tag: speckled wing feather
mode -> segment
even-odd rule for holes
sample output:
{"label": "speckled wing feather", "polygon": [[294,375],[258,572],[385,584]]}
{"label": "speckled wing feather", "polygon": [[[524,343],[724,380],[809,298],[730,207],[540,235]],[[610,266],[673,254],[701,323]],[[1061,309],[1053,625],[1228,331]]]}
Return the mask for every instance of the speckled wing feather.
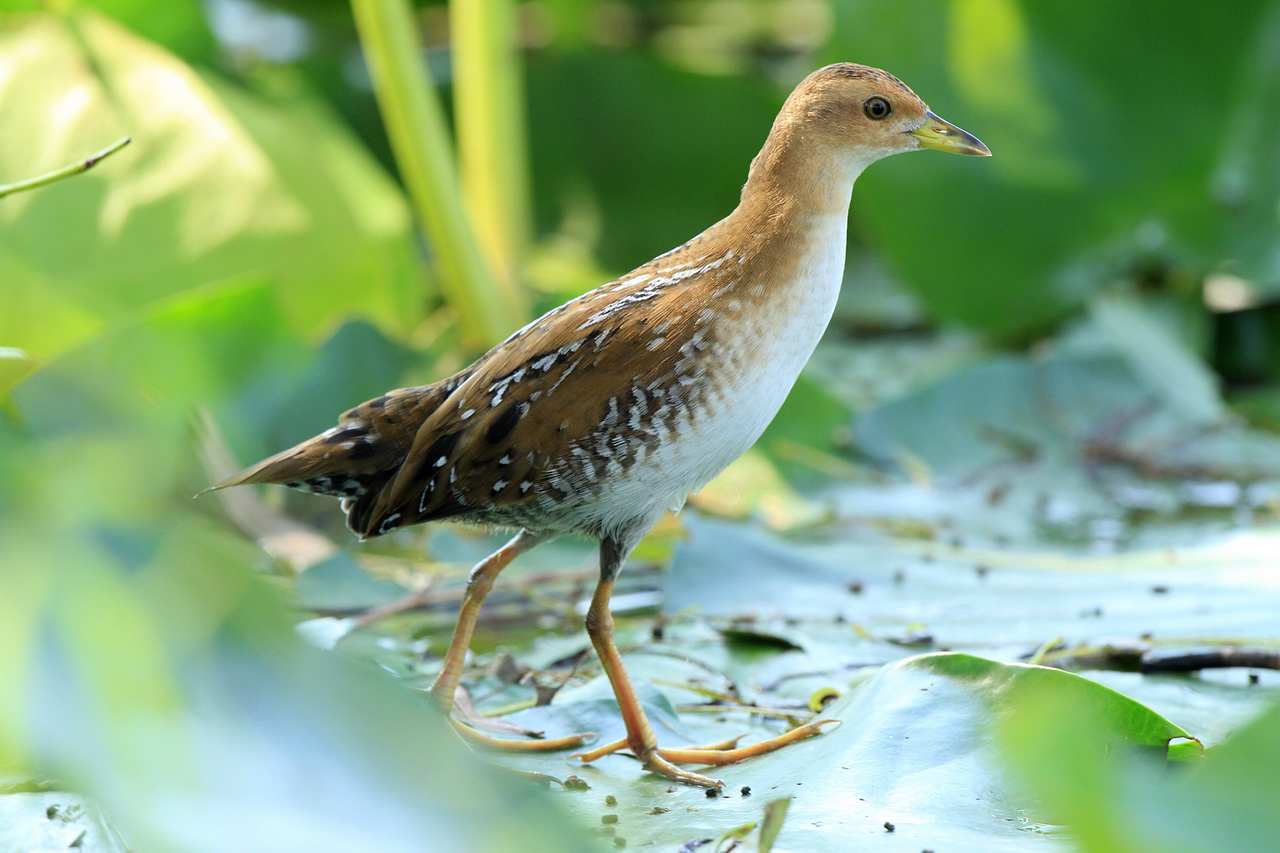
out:
{"label": "speckled wing feather", "polygon": [[703,309],[713,298],[733,252],[713,257],[695,243],[687,245],[548,313],[511,336],[474,364],[466,378],[421,425],[402,466],[382,492],[358,532],[371,537],[403,525],[452,516],[496,525],[578,529],[562,516],[571,514],[573,502],[590,500],[594,485],[642,460],[664,438],[678,416],[688,417],[704,385],[701,352],[710,345],[712,311]]}

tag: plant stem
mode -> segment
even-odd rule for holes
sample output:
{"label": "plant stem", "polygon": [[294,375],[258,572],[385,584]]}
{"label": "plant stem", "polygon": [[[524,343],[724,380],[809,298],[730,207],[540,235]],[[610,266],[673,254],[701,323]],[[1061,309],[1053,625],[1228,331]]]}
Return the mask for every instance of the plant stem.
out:
{"label": "plant stem", "polygon": [[454,104],[463,194],[484,251],[495,272],[515,299],[523,296],[518,286],[530,231],[528,172],[520,58],[518,51],[516,5],[510,0],[454,0],[449,4],[452,41]]}
{"label": "plant stem", "polygon": [[448,130],[416,37],[417,29],[409,0],[352,0],[353,13],[394,155],[419,220],[431,245],[446,299],[456,313],[463,344],[476,349],[496,342],[525,319],[521,305],[501,291],[486,267],[463,208]]}
{"label": "plant stem", "polygon": [[125,147],[131,142],[131,137],[124,137],[98,152],[81,161],[73,163],[37,177],[5,185],[0,185],[0,198],[10,195],[39,188],[78,174],[86,172],[103,160]]}

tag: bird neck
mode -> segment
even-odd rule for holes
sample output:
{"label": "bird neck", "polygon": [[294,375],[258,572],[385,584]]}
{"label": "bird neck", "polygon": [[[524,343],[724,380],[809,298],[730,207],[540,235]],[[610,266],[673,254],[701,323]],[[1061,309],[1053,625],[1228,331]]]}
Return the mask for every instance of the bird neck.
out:
{"label": "bird neck", "polygon": [[857,149],[832,145],[829,141],[816,138],[814,131],[798,124],[781,121],[775,125],[761,150],[752,162],[738,208],[744,212],[773,218],[838,215],[848,215],[853,183],[871,160],[858,156]]}

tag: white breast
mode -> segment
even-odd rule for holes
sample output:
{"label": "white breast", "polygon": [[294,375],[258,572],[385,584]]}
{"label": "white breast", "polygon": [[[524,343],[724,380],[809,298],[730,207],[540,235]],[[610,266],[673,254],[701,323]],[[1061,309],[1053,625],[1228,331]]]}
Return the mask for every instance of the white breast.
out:
{"label": "white breast", "polygon": [[[669,441],[624,476],[608,484],[600,502],[604,510],[635,512],[636,507],[651,506],[653,514],[682,505],[687,495],[701,487],[752,446],[778,412],[829,323],[839,294],[844,266],[847,214],[817,217],[811,230],[810,249],[797,266],[794,280],[787,282],[762,282],[784,310],[755,313],[735,322],[745,324],[721,335],[724,345],[747,350],[732,361],[748,367],[736,375],[717,376],[719,393],[706,415],[686,419]],[[746,288],[756,283],[745,278],[739,285]]]}

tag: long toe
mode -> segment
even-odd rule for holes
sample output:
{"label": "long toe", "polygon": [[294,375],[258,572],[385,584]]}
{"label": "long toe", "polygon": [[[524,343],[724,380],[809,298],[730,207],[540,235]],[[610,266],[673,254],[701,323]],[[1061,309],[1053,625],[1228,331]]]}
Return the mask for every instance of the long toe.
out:
{"label": "long toe", "polygon": [[467,742],[491,749],[513,752],[545,752],[576,748],[580,747],[596,739],[598,735],[593,732],[581,733],[558,738],[536,739],[501,738],[486,734],[461,721],[451,718],[450,722],[455,730]]}
{"label": "long toe", "polygon": [[[593,762],[608,755],[616,753],[629,748],[629,741],[625,737],[616,741],[602,745],[590,751],[571,756],[585,764]],[[684,750],[705,751],[733,750],[743,736],[739,735],[735,737],[709,744],[697,746],[685,747]],[[668,751],[659,749],[660,754]]]}
{"label": "long toe", "polygon": [[658,749],[660,756],[670,762],[685,764],[700,764],[720,766],[732,764],[777,750],[822,733],[825,727],[840,725],[838,720],[820,720],[807,723],[775,737],[743,747],[731,748],[692,748]]}

